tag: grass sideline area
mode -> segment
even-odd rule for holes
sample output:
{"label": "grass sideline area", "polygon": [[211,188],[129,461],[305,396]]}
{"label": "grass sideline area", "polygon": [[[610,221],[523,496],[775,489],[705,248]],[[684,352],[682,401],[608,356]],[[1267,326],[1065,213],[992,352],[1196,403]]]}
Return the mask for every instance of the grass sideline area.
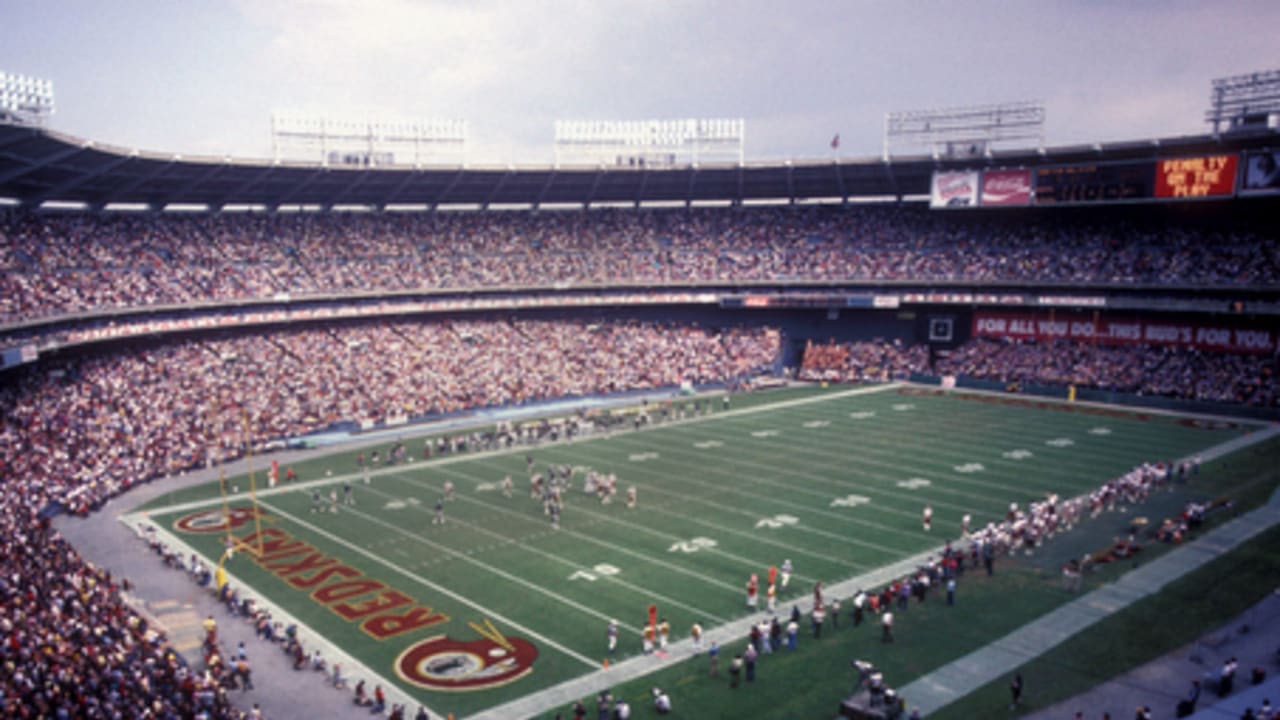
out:
{"label": "grass sideline area", "polygon": [[[939,720],[1014,717],[1051,706],[1190,643],[1205,631],[1229,621],[1274,592],[1280,572],[1280,528],[1272,528],[1235,550],[1170,584],[1160,593],[1135,604],[1074,637],[1047,654],[1018,668],[1028,684],[1023,703],[1016,713],[1009,709],[1008,678],[988,684],[930,716]],[[1280,471],[1274,464],[1280,444],[1270,444],[1272,466],[1263,472],[1273,490],[1280,479]],[[1243,501],[1240,509],[1251,507]]]}
{"label": "grass sideline area", "polygon": [[[695,620],[708,628],[745,616],[743,586],[747,578],[792,557],[798,573],[778,604],[784,612],[819,580],[829,585],[936,546],[958,531],[960,514],[972,512],[976,527],[1002,516],[1009,503],[1084,492],[1142,462],[1183,457],[1248,433],[1256,424],[1202,421],[1182,416],[914,387],[794,389],[733,396],[731,410],[681,422],[508,452],[459,454],[377,469],[369,486],[355,476],[354,449],[344,449],[296,464],[299,483],[261,494],[265,528],[310,553],[314,568],[292,569],[299,556],[259,563],[239,555],[233,563],[236,577],[436,711],[466,715],[597,670],[604,655],[604,628],[611,617],[621,625],[620,659],[637,654],[647,605],[658,604],[679,640]],[[869,657],[899,686],[1070,599],[1059,587],[1056,565],[1039,555],[1002,564],[994,579],[967,575],[953,609],[933,599],[902,614],[893,653],[879,660],[878,628],[841,626],[814,643],[802,635],[800,652],[764,660],[753,693],[776,678],[794,687],[830,688],[830,695],[777,688],[766,711],[737,689],[751,717],[820,717],[832,715],[851,679],[850,657]],[[455,643],[472,643],[490,620],[518,656],[534,647],[532,671],[469,693],[447,688],[463,649],[443,656],[432,688],[395,679],[400,660],[425,636],[438,631]],[[619,487],[638,486],[641,500],[634,510],[582,496],[577,475],[558,531],[528,496],[526,459],[531,452],[539,471],[554,463],[618,473]],[[347,617],[373,602],[373,596],[339,597],[341,588],[306,584],[339,564],[357,574],[367,591],[405,595],[439,622],[383,637]],[[148,521],[163,524],[212,562],[221,554],[221,535],[178,520],[221,515],[216,487],[165,494],[147,506]],[[652,683],[669,689],[682,717],[716,716],[726,698],[698,674],[695,660],[675,664],[620,691],[640,708]],[[1244,490],[1232,457],[1206,465],[1193,482],[1157,496],[1141,510],[1151,515],[1181,509],[1182,492],[1203,500]],[[1099,548],[1128,527],[1128,518],[1108,513],[1073,532]],[[334,514],[311,512],[311,491],[334,492],[351,481],[360,504]],[[458,488],[442,528],[430,523],[445,480]],[[504,498],[495,490],[504,473],[517,478],[515,498]],[[926,503],[935,509],[933,532],[922,530],[919,513]],[[1107,568],[1089,582],[1106,580]]]}
{"label": "grass sideline area", "polygon": [[[1123,530],[1123,519],[1106,514],[1057,538],[1032,557],[1014,556],[998,564],[994,577],[967,571],[957,592],[957,604],[949,609],[937,596],[899,616],[893,646],[882,646],[875,624],[853,629],[845,618],[818,641],[802,637],[799,651],[762,659],[755,685],[729,690],[724,660],[745,649],[745,641],[723,649],[719,678],[708,678],[706,656],[694,657],[675,667],[611,689],[650,716],[649,689],[659,685],[673,696],[673,718],[736,717],[785,718],[828,718],[837,716],[839,703],[857,679],[849,660],[857,658],[873,661],[893,686],[902,685],[1013,630],[1077,596],[1061,589],[1056,569],[1108,530]],[[1020,668],[1029,689],[1016,713],[1009,708],[1008,677],[995,681],[928,716],[930,720],[1016,717],[1050,706],[1194,640],[1202,632],[1234,617],[1273,591],[1280,557],[1280,529],[1273,529],[1167,587],[1164,592],[1124,610]],[[1133,512],[1176,511],[1189,499],[1233,498],[1233,509],[1210,516],[1202,533],[1265,502],[1280,484],[1280,439],[1274,439],[1212,463],[1195,483],[1159,495]],[[1132,563],[1111,563],[1086,576],[1082,593],[1112,581],[1132,567]],[[1145,549],[1143,562],[1173,549],[1165,544]],[[1205,588],[1215,588],[1212,603],[1206,597]],[[1168,620],[1153,624],[1153,616]]]}

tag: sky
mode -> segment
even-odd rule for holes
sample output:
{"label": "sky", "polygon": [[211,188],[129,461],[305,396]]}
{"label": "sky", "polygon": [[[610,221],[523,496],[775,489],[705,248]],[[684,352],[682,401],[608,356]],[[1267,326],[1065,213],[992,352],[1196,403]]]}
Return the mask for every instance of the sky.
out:
{"label": "sky", "polygon": [[0,70],[53,80],[57,107],[50,128],[104,144],[188,155],[270,157],[272,112],[396,120],[443,118],[467,120],[469,164],[538,164],[552,161],[553,121],[744,118],[747,162],[830,158],[835,133],[842,158],[879,157],[887,112],[1023,101],[1041,101],[1046,108],[1045,139],[1048,147],[1204,133],[1212,78],[1280,68],[1280,3],[1273,0],[951,0],[213,0],[0,0]]}

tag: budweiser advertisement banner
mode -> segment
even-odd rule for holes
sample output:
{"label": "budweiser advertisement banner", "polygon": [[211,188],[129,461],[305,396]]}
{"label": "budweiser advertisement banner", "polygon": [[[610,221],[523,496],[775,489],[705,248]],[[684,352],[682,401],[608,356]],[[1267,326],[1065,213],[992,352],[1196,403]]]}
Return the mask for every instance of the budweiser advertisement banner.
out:
{"label": "budweiser advertisement banner", "polygon": [[967,170],[961,171],[934,172],[930,204],[932,208],[969,208],[976,207],[978,202],[979,172]]}

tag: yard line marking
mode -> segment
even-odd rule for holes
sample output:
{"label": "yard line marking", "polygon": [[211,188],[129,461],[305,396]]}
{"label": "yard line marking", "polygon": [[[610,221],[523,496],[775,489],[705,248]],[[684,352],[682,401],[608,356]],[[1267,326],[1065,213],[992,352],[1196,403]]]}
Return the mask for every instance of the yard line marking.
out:
{"label": "yard line marking", "polygon": [[[522,542],[516,538],[510,538],[476,524],[456,518],[450,518],[450,522],[469,527],[499,540],[498,544],[478,549],[481,553],[502,547],[515,546],[553,560],[560,564],[568,566],[576,570],[581,568],[581,565],[558,555]],[[645,588],[641,588],[614,575],[608,575],[608,579],[631,591],[648,598],[657,598],[665,603],[683,608],[703,617],[708,617],[723,622],[723,618],[675,599],[664,596]],[[365,490],[387,497],[396,496],[371,488]],[[620,626],[639,633],[639,629],[620,622]],[[418,511],[425,515],[430,511],[423,508]],[[470,560],[474,564],[487,565],[477,560]],[[593,613],[607,620],[609,616],[602,615],[593,611]]]}
{"label": "yard line marking", "polygon": [[[418,703],[433,717],[442,717],[441,713],[428,707],[418,698],[410,696],[401,687],[367,665],[320,633],[285,610],[258,588],[242,580],[234,573],[224,568],[229,584],[252,591],[256,594],[256,604],[269,613],[271,617],[285,625],[292,624],[306,632],[298,638],[309,647],[319,644],[323,656],[331,662],[340,662],[348,676],[367,677],[384,688],[390,704]],[[120,516],[119,520],[137,532],[144,525],[154,529],[155,533],[169,547],[179,550],[179,556],[198,555],[203,556],[179,536],[172,532],[163,524],[154,522],[144,513],[134,513]]]}
{"label": "yard line marking", "polygon": [[[649,432],[679,425],[699,423],[742,416],[777,409],[830,401],[853,396],[884,392],[905,386],[896,382],[880,386],[855,388],[850,390],[782,401],[679,420],[670,420],[658,425],[650,425],[631,432]],[[413,467],[442,466],[484,457],[497,457],[528,452],[533,448],[527,445],[514,445],[508,448],[475,452],[462,452],[408,464]],[[356,480],[364,478],[362,473],[348,473],[264,489],[256,490],[257,497],[268,497],[297,489],[307,490],[317,486],[326,486],[346,480]],[[146,512],[158,513],[181,512],[221,504],[224,499],[219,496],[150,509]],[[541,448],[558,447],[612,438],[615,434],[606,431],[582,436],[548,445],[536,446]],[[394,473],[402,469],[403,465],[395,465],[368,472],[370,478]],[[357,450],[357,446],[322,455],[329,456]],[[247,491],[229,494],[228,499],[248,497]],[[482,421],[478,426],[490,424]],[[419,440],[417,436],[409,440]]]}
{"label": "yard line marking", "polygon": [[[671,663],[653,663],[641,656],[628,658],[607,670],[599,670],[526,695],[521,698],[480,711],[473,717],[488,720],[498,720],[514,716],[533,717],[563,705],[567,699],[588,695],[603,686],[618,686],[624,683],[671,667]],[[882,585],[908,572],[942,550],[944,546],[938,545],[916,554],[887,564],[868,573],[825,586],[829,595],[846,597],[857,589]],[[1263,431],[1229,440],[1204,450],[1201,457],[1205,462],[1280,435],[1280,425],[1272,425]],[[703,638],[726,642],[741,638],[755,621],[753,617],[747,616],[721,626],[707,629]],[[683,658],[692,641],[685,639],[673,643],[669,650],[674,658]],[[809,603],[802,599],[798,602],[808,607]],[[1174,461],[1190,460],[1189,456]]]}
{"label": "yard line marking", "polygon": [[[539,593],[588,615],[592,615],[607,622],[612,618],[602,613],[517,576],[471,557],[477,548],[470,548],[460,551],[430,540],[422,535],[358,510],[350,509],[351,513],[424,545],[444,552],[501,577],[506,580],[525,587],[532,591]],[[639,635],[640,628],[624,623],[619,623],[620,626]],[[456,524],[468,524],[455,519]]]}
{"label": "yard line marking", "polygon": [[[811,446],[802,440],[786,444],[786,448],[794,450],[798,446],[803,446],[811,457],[832,459],[820,465],[825,468],[848,467],[850,462],[859,463],[856,469],[874,478],[893,480],[902,473],[925,475],[937,470],[904,463],[900,460],[892,462],[878,459],[875,454],[864,452],[854,457],[834,453],[829,450],[829,445]],[[976,480],[969,477],[952,477],[948,483],[961,483],[1004,492],[1017,488],[1020,484],[1011,480],[1006,483]],[[864,491],[868,489],[864,484],[809,474],[805,477],[841,487]],[[912,502],[918,501],[913,497],[877,484],[873,491],[887,497]],[[963,492],[953,487],[939,486],[935,489],[987,502],[987,497]],[[936,506],[971,512],[971,506],[941,500]],[[916,513],[885,507],[882,511],[905,516],[915,516]],[[750,462],[751,467],[767,467],[782,473],[792,469]],[[867,467],[888,470],[892,475],[866,469]],[[800,492],[815,493],[802,488],[790,488]],[[724,458],[728,462],[747,463],[730,458]],[[968,457],[972,457],[972,448],[968,448]],[[768,445],[767,441],[760,441],[760,445]],[[722,472],[712,467],[711,472]],[[674,453],[680,448],[672,448]]]}
{"label": "yard line marking", "polygon": [[[1025,412],[996,423],[980,423],[984,432],[1007,427],[1012,429],[1007,439],[1012,442],[1026,437],[1029,442],[1028,431],[1038,443],[1046,434],[1051,435],[1060,432],[1061,424],[1054,421],[1051,412],[1042,408],[1027,406]],[[966,428],[948,427],[945,433],[938,433],[932,439],[931,449],[959,447],[961,454],[969,452]],[[1121,444],[1115,439],[1101,446],[1091,446],[1090,455],[1104,455],[1114,458],[1128,458],[1128,453],[1112,448]],[[859,427],[862,432],[875,433],[880,437],[893,435],[892,427],[879,425]],[[974,412],[990,415],[999,411],[995,408],[975,408]],[[1064,467],[1057,473],[1063,475],[1069,472],[1069,468]],[[1125,422],[1137,422],[1136,414]],[[1074,468],[1083,468],[1083,463],[1073,463]],[[1058,469],[1061,464],[1056,462],[1050,469]],[[801,439],[799,444],[804,444],[805,440]],[[1161,450],[1155,454],[1164,454]]]}
{"label": "yard line marking", "polygon": [[[741,592],[741,588],[683,567],[655,559],[651,556],[600,539],[590,534],[562,526],[561,533],[578,537],[616,552],[687,575],[703,582],[737,593]],[[507,508],[460,494],[459,499],[508,515],[513,515],[523,520],[534,522],[527,515]],[[391,476],[406,483],[418,486],[426,485],[429,481],[402,475]],[[470,477],[457,470],[450,468],[436,468],[457,477],[463,478]],[[598,521],[609,516],[598,516]],[[540,537],[540,533],[530,537]]]}
{"label": "yard line marking", "polygon": [[[735,494],[819,515],[840,522],[854,521],[858,524],[871,527],[886,533],[893,533],[917,540],[927,536],[921,533],[875,522],[864,518],[852,518],[846,514],[826,510],[772,495],[763,495],[744,490],[740,486],[729,491]],[[712,468],[710,472],[764,487],[821,498],[824,504],[830,501],[832,493],[772,481],[762,477],[732,474],[722,469]],[[789,473],[793,476],[829,483],[845,484],[840,481],[809,473],[796,472],[790,469],[741,460],[733,457],[722,457],[722,461],[755,470],[764,467],[774,470],[780,475]],[[682,496],[689,500],[713,505],[722,511],[753,515],[747,511],[742,511],[693,496]],[[700,486],[711,486],[719,492],[726,492],[724,487],[686,476],[683,482]],[[880,511],[915,518],[915,513],[889,508]],[[839,536],[844,539],[884,551],[886,547]],[[675,491],[651,486],[651,491],[681,495]],[[645,468],[628,468],[631,473],[644,473]],[[801,527],[802,531],[822,532],[814,528]],[[674,448],[679,452],[688,452],[678,448]],[[627,442],[622,437],[618,442]],[[862,489],[855,485],[854,489]]]}
{"label": "yard line marking", "polygon": [[290,514],[260,499],[259,504],[277,514],[333,542],[380,564],[395,572],[428,588],[476,610],[486,616],[494,618],[557,650],[594,669],[598,665],[597,661],[587,657],[533,630],[446,588],[390,562],[385,559],[323,529]]}
{"label": "yard line marking", "polygon": [[[659,507],[652,507],[655,511],[714,528],[720,532],[749,537],[752,541],[778,546],[795,553],[818,558],[842,566],[848,565],[850,561],[837,559],[827,555],[799,548],[755,534],[734,530],[697,516],[693,516]],[[664,494],[676,497],[687,503],[698,503],[712,506],[721,511],[757,519],[759,514],[748,510],[731,507],[703,498],[650,484],[645,486],[648,492]],[[772,504],[792,507],[801,512],[821,515],[840,522],[851,520],[848,515],[818,509],[796,502],[736,489],[734,494],[766,501]],[[794,530],[817,535],[895,555],[903,551],[846,535],[799,524]],[[915,538],[915,533],[873,523],[864,520],[860,523],[890,532],[895,532]],[[684,478],[685,483],[711,487],[722,492],[725,488],[691,478]],[[741,476],[740,480],[772,487],[779,487],[776,483]],[[644,473],[644,468],[629,468],[631,474]],[[656,471],[648,470],[649,476],[656,475]],[[853,563],[854,570],[861,566]]]}
{"label": "yard line marking", "polygon": [[[575,506],[574,514],[583,513],[589,516],[610,521],[618,525],[628,527],[661,538],[666,542],[678,542],[687,538],[680,537],[654,529],[644,525],[630,522],[581,507]],[[712,548],[707,551],[722,556],[749,568],[760,568],[761,561],[743,557],[718,548]],[[776,545],[794,551],[798,554],[802,553],[843,565],[848,563],[833,560],[822,555],[797,549],[762,538],[752,536],[753,540],[768,544]],[[709,578],[704,577],[689,570],[688,573],[706,580],[732,588],[734,592],[741,592],[742,588]],[[702,523],[715,527],[720,531],[735,534],[742,534],[708,523]],[[817,579],[796,574],[795,578],[809,582],[813,582]],[[664,563],[657,563],[675,569],[679,568],[679,572],[686,572],[681,566]],[[449,469],[445,471],[455,475],[462,474],[455,470]],[[628,550],[628,554],[636,554],[641,557],[648,557]],[[651,507],[649,508],[662,512],[662,510]],[[586,538],[590,535],[581,534]]]}
{"label": "yard line marking", "polygon": [[[749,462],[731,455],[720,458],[723,462],[756,470],[763,468],[779,474],[791,474],[844,489],[865,490],[865,485],[809,473],[796,473],[793,468],[754,461]],[[861,463],[878,466],[884,466],[898,473],[910,471],[920,475],[930,474],[926,469],[866,460],[864,454],[852,459],[846,455],[838,455],[822,448],[830,448],[829,442],[813,448],[809,453],[816,458],[832,458],[831,462],[821,462],[821,468],[839,468],[842,472],[847,470],[851,459]],[[830,492],[788,485],[783,486],[763,478],[746,477],[746,481],[820,498],[830,499]],[[762,440],[754,443],[758,446],[777,447],[781,449],[793,449],[799,445],[810,447],[808,443],[801,441],[788,442],[783,445]],[[877,486],[877,491],[885,496],[914,502],[917,498]],[[862,519],[861,523],[882,530],[919,537],[913,533]],[[688,455],[691,462],[705,462],[705,457],[692,454],[680,447],[674,447],[669,449],[673,455]],[[709,467],[706,472],[736,479],[742,477],[721,467]],[[893,508],[883,508],[882,512],[915,518],[917,513]],[[958,510],[970,511],[969,506],[944,503],[940,507],[950,506]],[[900,475],[872,475],[890,481]],[[720,437],[732,437],[727,432]],[[626,442],[626,438],[618,438],[619,442]]]}

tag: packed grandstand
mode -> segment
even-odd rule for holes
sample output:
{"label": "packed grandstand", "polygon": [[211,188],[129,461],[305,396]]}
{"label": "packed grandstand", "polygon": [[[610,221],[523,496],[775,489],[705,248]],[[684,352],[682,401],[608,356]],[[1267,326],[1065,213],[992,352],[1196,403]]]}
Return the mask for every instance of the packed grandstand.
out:
{"label": "packed grandstand", "polygon": [[559,284],[677,284],[779,282],[896,282],[1130,284],[1182,287],[1267,285],[1280,275],[1280,243],[1266,224],[1183,225],[1160,218],[1016,213],[963,217],[934,212],[919,204],[847,207],[570,211],[408,214],[109,215],[99,217],[16,214],[0,227],[0,320],[16,321],[87,311],[216,301],[269,299],[284,292],[292,296],[545,286]]}
{"label": "packed grandstand", "polygon": [[[135,485],[243,455],[242,416],[259,448],[338,426],[373,427],[395,420],[415,422],[487,408],[679,386],[742,386],[761,376],[844,383],[949,377],[992,381],[1012,390],[1025,383],[1216,403],[1215,407],[1280,410],[1274,316],[1250,311],[1280,300],[1280,242],[1269,197],[1206,204],[1202,213],[1150,208],[945,212],[906,202],[809,206],[430,213],[55,213],[13,208],[0,215],[0,337],[8,347],[30,346],[35,357],[4,370],[0,392],[0,529],[9,541],[0,559],[0,634],[6,646],[0,680],[5,716],[186,717],[215,692],[218,680],[186,671],[179,656],[121,600],[122,581],[88,565],[49,526],[51,508],[86,512]],[[1223,349],[1192,341],[1127,342],[978,332],[975,294],[1034,305],[1030,320],[1080,318],[1095,322],[1113,299],[1137,320],[1270,333],[1270,346]],[[135,319],[210,308],[223,320],[304,301],[332,311],[384,299],[502,290],[492,309],[460,313],[400,313],[338,321],[237,322],[228,327],[77,341],[76,330],[114,326],[122,309]],[[650,314],[602,301],[565,305],[561,299],[580,287],[690,289],[715,296],[709,305],[675,301]],[[886,291],[897,298],[883,309],[844,302]],[[210,711],[217,718],[240,714],[220,691]],[[545,313],[509,305],[529,296],[548,300]],[[947,319],[948,333],[936,336],[920,319]],[[1047,286],[1066,301],[1057,311],[1038,293]],[[796,295],[825,292],[816,307]]]}

